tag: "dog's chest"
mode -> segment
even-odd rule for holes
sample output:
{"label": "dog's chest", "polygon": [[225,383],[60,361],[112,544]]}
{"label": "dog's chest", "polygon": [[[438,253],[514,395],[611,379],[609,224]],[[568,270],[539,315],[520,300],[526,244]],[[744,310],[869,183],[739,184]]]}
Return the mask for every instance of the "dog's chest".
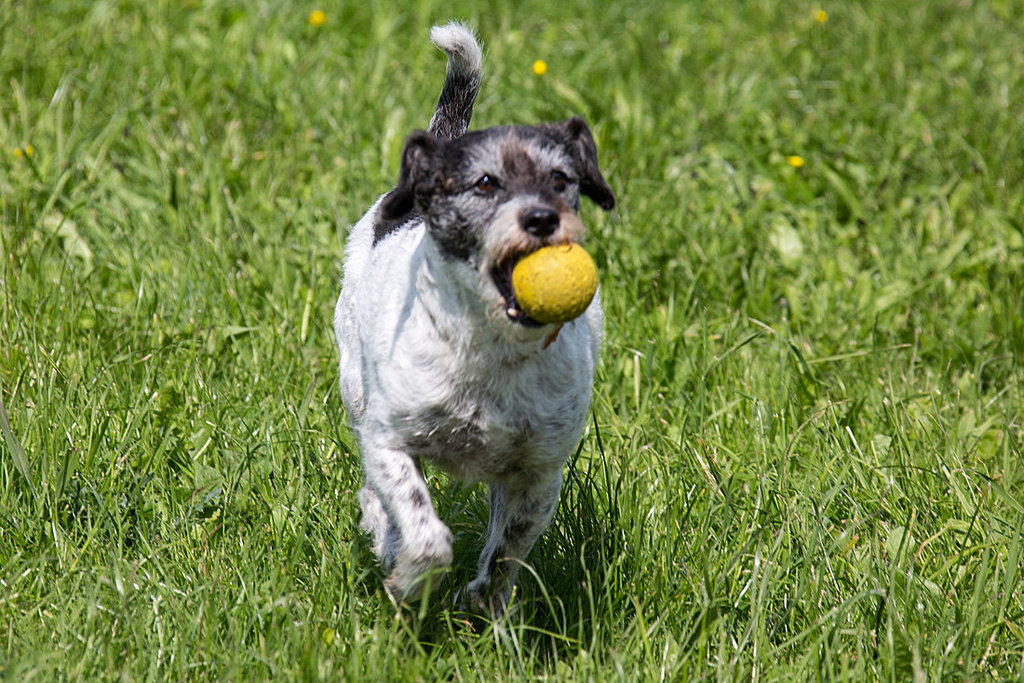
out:
{"label": "dog's chest", "polygon": [[579,390],[553,391],[550,384],[538,380],[533,387],[482,387],[470,385],[454,385],[445,401],[417,407],[399,420],[404,449],[411,454],[422,458],[459,479],[470,481],[508,481],[529,477],[530,471],[560,466],[581,432],[589,402],[589,395]]}

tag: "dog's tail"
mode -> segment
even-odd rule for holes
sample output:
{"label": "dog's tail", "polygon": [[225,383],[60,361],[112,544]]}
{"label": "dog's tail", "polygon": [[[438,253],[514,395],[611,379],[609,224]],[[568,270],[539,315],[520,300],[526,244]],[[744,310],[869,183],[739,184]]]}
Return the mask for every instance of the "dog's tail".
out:
{"label": "dog's tail", "polygon": [[429,132],[439,138],[452,139],[459,137],[468,130],[474,103],[479,91],[482,68],[482,50],[475,37],[469,29],[458,23],[452,22],[444,26],[434,26],[430,33],[432,42],[448,55],[447,72],[436,110],[429,124]]}

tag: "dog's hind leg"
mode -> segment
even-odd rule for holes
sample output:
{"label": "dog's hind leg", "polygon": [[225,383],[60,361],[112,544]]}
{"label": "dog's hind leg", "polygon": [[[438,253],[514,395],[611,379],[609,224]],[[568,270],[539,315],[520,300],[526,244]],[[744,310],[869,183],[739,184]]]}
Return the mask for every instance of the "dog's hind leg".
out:
{"label": "dog's hind leg", "polygon": [[512,486],[494,483],[490,487],[490,518],[485,546],[479,560],[477,576],[468,586],[469,596],[475,604],[488,610],[492,616],[499,616],[506,608],[518,572],[535,542],[547,527],[556,508],[562,483],[562,471],[556,470],[547,477],[526,486]]}

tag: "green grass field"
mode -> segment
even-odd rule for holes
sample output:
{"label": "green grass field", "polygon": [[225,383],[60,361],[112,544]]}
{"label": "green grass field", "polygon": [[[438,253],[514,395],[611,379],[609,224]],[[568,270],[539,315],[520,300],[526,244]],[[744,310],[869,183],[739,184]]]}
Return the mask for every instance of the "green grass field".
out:
{"label": "green grass field", "polygon": [[[418,2],[305,3],[231,0],[0,2],[0,576],[0,675],[9,680],[97,679],[646,680],[1014,680],[1024,676],[1024,10],[1013,0],[814,2]],[[572,461],[557,519],[535,549],[507,623],[466,618],[450,601],[472,572],[486,518],[486,493],[430,475],[438,507],[456,534],[457,564],[427,607],[396,616],[357,524],[360,466],[338,396],[332,322],[346,230],[395,179],[404,136],[428,122],[443,77],[444,57],[427,42],[428,26],[454,17],[466,19],[486,42],[485,79],[473,126],[586,116],[620,206],[610,215],[584,207],[609,322],[589,430]],[[326,12],[322,27],[308,21],[316,7]]]}

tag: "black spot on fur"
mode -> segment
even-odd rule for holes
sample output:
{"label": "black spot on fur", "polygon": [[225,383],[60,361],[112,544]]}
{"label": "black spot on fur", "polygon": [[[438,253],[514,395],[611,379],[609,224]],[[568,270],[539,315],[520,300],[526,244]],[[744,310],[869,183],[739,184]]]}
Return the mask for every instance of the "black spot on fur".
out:
{"label": "black spot on fur", "polygon": [[379,208],[379,216],[382,223],[406,219],[417,209],[416,202],[417,197],[431,191],[434,183],[434,161],[435,153],[441,142],[427,131],[417,131],[410,135],[403,150],[399,181],[395,188],[384,197]]}
{"label": "black spot on fur", "polygon": [[[374,232],[373,245],[375,246],[381,241],[391,234],[398,231],[404,227],[414,225],[420,217],[418,212],[413,208],[405,213],[395,217],[387,217],[379,216],[378,220],[374,226]],[[388,196],[384,201],[388,202]]]}
{"label": "black spot on fur", "polygon": [[426,495],[418,488],[413,490],[410,496],[410,502],[414,507],[421,508],[425,507],[429,504]]}
{"label": "black spot on fur", "polygon": [[443,139],[453,139],[465,133],[469,126],[474,102],[480,86],[479,73],[464,73],[449,71],[441,92],[434,117],[431,122],[430,132]]}
{"label": "black spot on fur", "polygon": [[531,528],[533,524],[530,520],[515,517],[510,519],[506,527],[505,538],[511,541],[516,541],[525,535]]}
{"label": "black spot on fur", "polygon": [[525,179],[534,180],[537,173],[536,164],[527,151],[520,144],[507,144],[502,147],[503,165],[506,173],[513,177]]}
{"label": "black spot on fur", "polygon": [[431,235],[441,248],[444,253],[456,259],[464,261],[468,259],[477,248],[479,243],[475,233],[466,225],[460,222],[444,223],[439,225],[432,223],[427,225]]}
{"label": "black spot on fur", "polygon": [[409,423],[412,427],[405,439],[404,446],[407,452],[430,458],[442,455],[450,456],[456,454],[470,455],[483,451],[485,439],[478,425],[480,416],[475,413],[467,419],[455,417],[444,406],[433,406],[414,416],[410,416]]}

